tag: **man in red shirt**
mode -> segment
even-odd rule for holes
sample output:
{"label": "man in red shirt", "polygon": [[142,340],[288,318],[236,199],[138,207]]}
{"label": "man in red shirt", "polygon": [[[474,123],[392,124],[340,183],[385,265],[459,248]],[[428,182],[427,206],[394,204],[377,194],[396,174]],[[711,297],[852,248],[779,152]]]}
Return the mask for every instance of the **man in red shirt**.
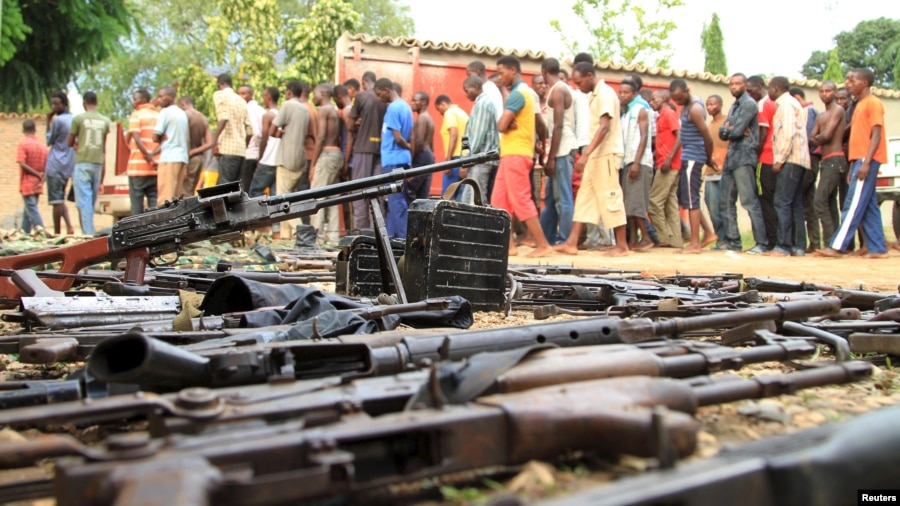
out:
{"label": "man in red shirt", "polygon": [[661,247],[681,248],[683,244],[681,232],[681,223],[677,198],[678,172],[681,166],[681,144],[678,135],[680,127],[679,117],[674,106],[670,100],[669,90],[658,90],[651,96],[650,105],[658,114],[656,121],[656,147],[654,159],[656,170],[650,192],[649,213],[650,219],[658,234]]}
{"label": "man in red shirt", "polygon": [[768,241],[768,247],[772,248],[777,242],[778,221],[774,203],[776,177],[772,169],[774,163],[773,140],[773,121],[778,106],[768,96],[766,80],[759,76],[752,76],[747,79],[747,93],[758,102],[759,108],[758,120],[759,124],[759,138],[761,147],[757,172],[757,178],[759,186],[760,200]]}
{"label": "man in red shirt", "polygon": [[41,193],[45,177],[45,166],[48,154],[48,148],[41,141],[36,138],[36,127],[33,120],[28,119],[23,122],[24,138],[18,143],[16,160],[20,168],[20,192],[24,200],[25,208],[21,228],[26,233],[30,233],[33,226],[37,232],[43,230],[43,222],[37,206],[38,198]]}

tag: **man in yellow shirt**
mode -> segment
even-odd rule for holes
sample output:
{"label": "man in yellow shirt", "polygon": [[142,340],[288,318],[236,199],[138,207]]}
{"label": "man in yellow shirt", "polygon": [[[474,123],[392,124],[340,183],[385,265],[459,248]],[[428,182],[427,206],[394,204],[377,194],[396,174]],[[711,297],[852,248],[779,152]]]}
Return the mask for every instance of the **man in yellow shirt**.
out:
{"label": "man in yellow shirt", "polygon": [[[445,155],[445,161],[459,158],[461,154],[462,138],[469,120],[468,114],[455,104],[451,100],[447,95],[439,95],[435,101],[435,107],[443,117],[441,131]],[[455,168],[445,171],[442,184],[442,193],[452,184],[467,176],[467,169]]]}

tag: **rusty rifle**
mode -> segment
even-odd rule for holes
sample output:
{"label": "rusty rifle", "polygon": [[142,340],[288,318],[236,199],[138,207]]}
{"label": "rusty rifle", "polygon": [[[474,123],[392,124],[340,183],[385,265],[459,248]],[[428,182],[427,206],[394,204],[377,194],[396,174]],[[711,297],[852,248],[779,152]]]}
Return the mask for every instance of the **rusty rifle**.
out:
{"label": "rusty rifle", "polygon": [[[0,259],[0,269],[25,269],[61,261],[59,272],[73,274],[87,266],[117,256],[126,258],[124,281],[142,285],[147,265],[152,258],[179,251],[184,245],[205,240],[224,241],[239,237],[243,231],[314,214],[320,209],[357,200],[370,199],[401,191],[403,180],[452,168],[470,166],[495,160],[500,156],[496,150],[412,169],[395,169],[388,173],[283,195],[249,198],[237,181],[199,190],[198,195],[184,198],[118,221],[113,227],[109,237],[96,238],[79,244],[7,257]],[[0,300],[15,301],[24,294],[8,277],[0,276]],[[72,278],[48,279],[47,284],[54,290],[64,290],[71,286]]]}
{"label": "rusty rifle", "polygon": [[[227,390],[191,389],[163,396],[146,393],[132,397],[96,398],[87,403],[72,403],[27,410],[8,409],[0,412],[0,425],[34,425],[78,421],[94,423],[102,420],[119,419],[141,413],[154,415],[157,436],[170,433],[173,429],[164,427],[206,426],[253,419],[270,421],[301,417],[311,420],[327,419],[347,410],[344,405],[355,406],[371,415],[402,409],[416,391],[422,391],[431,373],[424,370],[379,378],[364,378],[339,386],[340,379],[334,377],[318,380],[282,381]],[[441,397],[459,404],[484,393],[507,393],[568,382],[631,375],[681,378],[737,369],[752,363],[792,360],[808,356],[816,347],[806,342],[762,333],[756,347],[736,349],[703,342],[655,342],[572,348],[519,349],[502,352],[477,354],[464,362],[443,363],[440,368]],[[0,394],[0,408],[32,406],[58,401],[80,400],[82,391],[77,381],[60,382],[30,382],[9,386],[18,390]],[[180,401],[185,396],[197,396],[200,390],[218,410],[213,416],[206,410],[191,410]],[[323,351],[314,346],[305,349],[313,354],[307,361],[321,363],[316,357]],[[368,361],[360,354],[358,361],[364,370]],[[303,364],[294,363],[294,369],[303,369]]]}
{"label": "rusty rifle", "polygon": [[648,473],[564,498],[537,502],[533,506],[580,506],[586,504],[603,504],[623,506],[650,506],[666,504],[685,506],[702,506],[734,500],[745,506],[792,506],[800,504],[814,504],[818,506],[840,506],[862,502],[858,495],[861,490],[895,489],[900,471],[900,454],[896,450],[900,445],[900,408],[892,407],[861,415],[849,421],[830,424],[787,435],[779,435],[725,450],[714,458],[671,469]]}
{"label": "rusty rifle", "polygon": [[699,424],[691,417],[698,407],[718,402],[791,393],[800,388],[857,381],[871,374],[870,364],[852,362],[789,374],[734,380],[694,386],[683,380],[637,377],[603,379],[481,397],[466,405],[407,411],[373,417],[358,414],[328,426],[307,428],[300,422],[185,437],[154,439],[136,433],[109,439],[104,447],[89,447],[68,436],[47,436],[31,441],[0,444],[0,462],[5,467],[22,467],[47,457],[59,457],[55,464],[54,493],[58,505],[207,504],[281,504],[328,498],[361,502],[367,494],[388,485],[494,466],[522,464],[530,460],[551,460],[568,451],[586,451],[605,456],[626,454],[671,460],[694,452]]}

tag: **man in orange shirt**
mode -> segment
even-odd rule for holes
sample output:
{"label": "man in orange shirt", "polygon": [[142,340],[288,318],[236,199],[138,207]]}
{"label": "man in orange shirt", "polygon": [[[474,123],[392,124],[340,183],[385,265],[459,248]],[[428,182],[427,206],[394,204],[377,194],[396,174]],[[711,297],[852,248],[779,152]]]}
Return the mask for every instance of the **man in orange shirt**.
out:
{"label": "man in orange shirt", "polygon": [[131,151],[127,167],[127,173],[129,180],[129,191],[132,215],[140,214],[147,208],[155,207],[157,200],[157,172],[160,149],[159,144],[154,141],[153,133],[159,114],[158,109],[151,103],[151,95],[147,89],[139,89],[133,95],[133,104],[136,110],[130,115],[128,133]]}
{"label": "man in orange shirt", "polygon": [[884,132],[884,106],[870,91],[874,78],[873,71],[863,68],[851,70],[847,77],[847,86],[850,92],[859,99],[853,113],[849,145],[849,159],[852,165],[849,188],[841,216],[841,225],[830,240],[828,247],[814,252],[816,256],[837,257],[845,252],[858,227],[862,227],[868,251],[865,258],[887,258],[887,250],[880,211],[875,191],[878,172],[880,165],[887,162],[886,138]]}

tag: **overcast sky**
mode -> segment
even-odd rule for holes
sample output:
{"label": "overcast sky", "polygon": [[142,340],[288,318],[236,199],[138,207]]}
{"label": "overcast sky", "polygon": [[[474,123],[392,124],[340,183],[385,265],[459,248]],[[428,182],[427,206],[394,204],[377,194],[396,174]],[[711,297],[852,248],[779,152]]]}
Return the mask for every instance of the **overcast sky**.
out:
{"label": "overcast sky", "polygon": [[[900,18],[900,1],[842,0],[757,0],[753,2],[712,2],[708,0],[684,0],[685,5],[670,11],[678,27],[669,37],[675,51],[669,67],[680,70],[703,71],[703,58],[699,38],[703,24],[709,22],[713,11],[718,12],[724,36],[725,50],[729,72],[758,73],[801,78],[800,69],[813,51],[831,49],[836,33],[851,29],[861,21],[879,17]],[[463,42],[507,48],[542,50],[553,56],[560,56],[565,48],[549,24],[549,20],[558,19],[564,29],[586,41],[583,25],[570,9],[575,0],[453,0],[445,3],[432,0],[405,0],[415,20],[417,38],[448,42]],[[634,0],[652,7],[656,3],[649,0]]]}

